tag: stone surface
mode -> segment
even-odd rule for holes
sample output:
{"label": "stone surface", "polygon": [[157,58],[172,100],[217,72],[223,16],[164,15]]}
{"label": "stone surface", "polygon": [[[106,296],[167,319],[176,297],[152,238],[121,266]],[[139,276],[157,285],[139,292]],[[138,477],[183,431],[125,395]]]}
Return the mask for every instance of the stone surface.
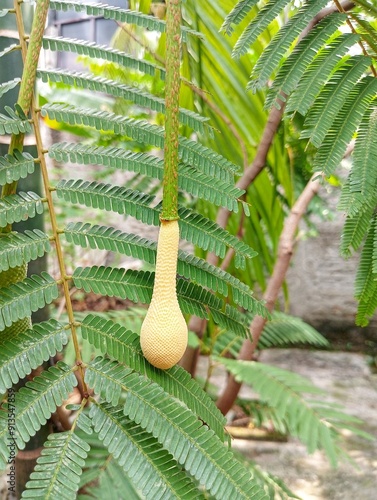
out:
{"label": "stone surface", "polygon": [[[325,390],[329,399],[342,405],[347,413],[357,417],[364,421],[362,428],[374,437],[372,442],[344,431],[344,448],[354,462],[355,466],[347,462],[341,463],[337,469],[332,469],[323,452],[316,452],[312,455],[308,455],[304,446],[298,440],[290,438],[287,443],[233,440],[233,447],[241,451],[267,471],[283,479],[293,492],[305,500],[375,500],[377,495],[377,375],[369,370],[368,359],[365,355],[353,353],[315,351],[296,349],[271,349],[263,352],[260,361],[296,372],[308,378],[319,387]],[[245,386],[241,395],[245,397],[256,396]],[[213,382],[223,384],[224,376],[220,371]]]}

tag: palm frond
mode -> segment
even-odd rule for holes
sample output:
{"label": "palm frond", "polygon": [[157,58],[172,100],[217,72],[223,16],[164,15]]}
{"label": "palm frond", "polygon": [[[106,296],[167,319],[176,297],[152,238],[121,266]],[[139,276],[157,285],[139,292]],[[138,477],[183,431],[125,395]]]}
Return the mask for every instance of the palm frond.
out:
{"label": "palm frond", "polygon": [[31,316],[31,313],[36,311],[48,304],[58,297],[58,287],[56,281],[46,272],[42,272],[41,275],[34,275],[19,282],[0,289],[0,332],[16,321]]}
{"label": "palm frond", "polygon": [[348,94],[346,102],[338,113],[332,125],[320,147],[314,159],[314,169],[318,171],[323,170],[326,176],[331,175],[340,162],[353,135],[362,120],[364,114],[371,102],[375,97],[377,90],[377,78],[367,76],[362,79]]}
{"label": "palm frond", "polygon": [[43,47],[45,50],[69,52],[77,53],[79,55],[85,55],[92,58],[102,59],[108,61],[116,63],[126,68],[139,71],[152,76],[159,74],[161,79],[164,79],[166,72],[164,68],[157,65],[132,56],[116,49],[111,48],[104,45],[100,45],[83,40],[59,37],[43,37]]}
{"label": "palm frond", "polygon": [[22,178],[26,178],[28,175],[33,173],[35,168],[34,159],[29,153],[22,153],[17,150],[16,149],[12,155],[8,154],[0,158],[0,185],[4,185],[11,182],[16,181]]}
{"label": "palm frond", "polygon": [[21,192],[3,197],[0,201],[0,227],[4,227],[15,222],[19,222],[28,218],[35,217],[36,214],[43,214],[43,202],[39,195],[30,191],[26,193]]}
{"label": "palm frond", "polygon": [[[136,87],[131,86],[119,83],[93,75],[62,70],[39,70],[36,75],[45,82],[49,81],[57,83],[64,83],[71,86],[86,89],[93,91],[104,92],[112,96],[121,98],[160,113],[165,113],[165,104],[164,100]],[[199,133],[203,133],[210,130],[208,124],[206,128],[205,126],[209,119],[198,114],[192,111],[180,108],[179,119],[181,123],[188,126]]]}
{"label": "palm frond", "polygon": [[85,463],[90,446],[82,439],[76,435],[73,427],[70,431],[52,434],[48,435],[48,441],[44,442],[44,447],[28,482],[21,498],[42,498],[45,500],[53,500],[57,498],[61,498],[65,500],[71,500],[75,495],[79,488],[79,482]]}
{"label": "palm frond", "polygon": [[8,411],[14,413],[14,424],[12,428],[11,440],[19,449],[23,449],[25,445],[47,420],[56,409],[56,407],[61,405],[68,395],[77,384],[77,380],[71,368],[59,361],[56,366],[51,367],[29,382],[17,392],[15,405],[12,403],[4,404],[0,412],[0,467],[7,462],[9,455],[9,450],[7,444],[9,437],[9,431],[7,419]]}
{"label": "palm frond", "polygon": [[[96,225],[92,226],[88,223],[77,222],[68,224],[64,231],[65,236],[68,241],[86,248],[106,250],[124,254],[155,265],[157,244],[153,241],[109,227]],[[177,273],[182,276],[193,281],[198,284],[226,296],[231,292],[234,302],[248,310],[261,315],[266,314],[263,305],[252,296],[253,292],[249,287],[230,274],[191,254],[179,250],[178,254]]]}
{"label": "palm frond", "polygon": [[20,78],[14,78],[14,79],[0,84],[0,97],[1,97],[10,90],[17,86],[20,82],[21,81]]}
{"label": "palm frond", "polygon": [[[291,0],[277,0],[275,1],[270,1],[263,6],[245,29],[237,41],[232,52],[232,56],[236,58],[240,57],[246,53],[257,38],[280,13]],[[241,19],[246,15],[245,8],[242,8],[237,14],[236,19],[237,21]],[[248,10],[253,6],[248,1]]]}
{"label": "palm frond", "polygon": [[[138,26],[143,27],[149,30],[164,33],[166,28],[166,23],[158,18],[153,16],[146,15],[140,12],[121,8],[99,3],[91,3],[80,0],[79,2],[71,0],[52,0],[50,3],[50,9],[63,11],[74,10],[77,12],[86,12],[88,16],[99,16],[105,19],[111,19],[121,23],[134,24]],[[181,26],[182,36],[183,40],[185,40],[188,34],[201,38],[204,38],[202,34],[185,26]]]}
{"label": "palm frond", "polygon": [[[146,176],[162,180],[164,164],[162,160],[155,156],[142,153],[135,153],[131,151],[123,149],[111,147],[90,147],[80,144],[57,143],[50,148],[49,152],[49,156],[60,162],[70,161],[76,163],[88,165],[94,164],[110,166],[118,169],[140,173]],[[245,191],[236,188],[233,183],[229,183],[216,178],[211,177],[199,171],[194,167],[182,164],[179,164],[179,170],[178,185],[183,190],[193,195],[210,201],[216,205],[225,207],[235,212],[238,212],[238,201]]]}
{"label": "palm frond", "polygon": [[[93,266],[85,268],[76,268],[72,277],[76,287],[83,289],[87,292],[91,291],[105,295],[115,296],[135,302],[150,303],[153,289],[154,273],[113,268],[101,266]],[[208,319],[208,310],[217,324],[226,329],[232,330],[236,335],[247,336],[247,321],[242,313],[222,300],[198,285],[189,282],[183,279],[177,279],[177,294],[182,312]]]}
{"label": "palm frond", "polygon": [[[269,78],[278,66],[280,61],[285,55],[290,46],[303,30],[311,19],[328,3],[327,0],[313,0],[307,2],[299,9],[298,13],[291,18],[278,32],[263,52],[253,70],[248,87],[255,91],[264,88]],[[285,2],[283,0],[282,8]]]}
{"label": "palm frond", "polygon": [[342,56],[346,55],[351,47],[358,41],[358,35],[345,33],[337,37],[324,48],[320,50],[318,55],[314,59],[312,63],[308,66],[295,90],[288,101],[286,109],[286,114],[290,114],[297,112],[305,116],[309,109],[314,103],[323,86],[330,77],[332,72],[336,69]]}
{"label": "palm frond", "polygon": [[[113,407],[108,404],[100,404],[93,402],[89,415],[92,420],[94,429],[98,434],[99,438],[104,444],[112,455],[134,483],[147,499],[174,499],[178,498],[187,499],[195,497],[205,498],[197,492],[196,486],[189,478],[173,458],[152,435],[126,417],[123,412],[123,408],[119,406]],[[116,435],[117,439],[112,438]]]}
{"label": "palm frond", "polygon": [[14,110],[8,106],[4,106],[4,108],[7,113],[7,115],[0,113],[0,135],[13,134],[22,134],[31,133],[32,129],[31,125],[28,119],[25,115],[20,107],[16,105]]}
{"label": "palm frond", "polygon": [[269,109],[273,104],[277,105],[277,98],[285,102],[287,96],[295,89],[306,69],[312,61],[321,47],[326,43],[332,33],[344,22],[346,15],[338,14],[333,14],[323,19],[306,37],[300,41],[279,70],[267,95],[265,102],[265,107]]}
{"label": "palm frond", "polygon": [[16,267],[42,256],[51,249],[48,235],[38,229],[31,230],[27,230],[23,233],[14,232],[3,234],[0,240],[0,272],[5,271],[10,268]]}
{"label": "palm frond", "polygon": [[332,403],[326,403],[323,399],[317,400],[306,400],[303,394],[323,394],[323,391],[314,386],[310,381],[294,373],[276,367],[263,364],[259,362],[234,360],[219,358],[217,359],[240,381],[250,384],[259,394],[262,400],[272,406],[278,415],[285,420],[291,433],[299,438],[307,447],[310,454],[317,449],[324,449],[331,463],[336,466],[339,449],[335,439],[341,428],[361,421],[344,413]]}
{"label": "palm frond", "polygon": [[98,358],[88,366],[86,373],[87,384],[114,406],[117,405],[121,391],[126,392],[126,401],[124,405],[123,412],[132,420],[154,436],[177,461],[218,499],[243,498],[248,500],[265,499],[265,495],[246,471],[222,442],[198,420],[192,412],[179,402],[163,391],[161,387],[134,373],[125,370],[116,363]]}
{"label": "palm frond", "polygon": [[301,138],[309,138],[312,143],[317,147],[322,143],[335,118],[347,99],[347,97],[370,64],[371,59],[362,55],[349,57],[342,65],[332,76],[322,89],[305,118],[304,128],[301,133]]}
{"label": "palm frond", "polygon": [[68,338],[66,327],[53,319],[40,323],[34,325],[32,329],[26,331],[0,344],[1,349],[0,358],[0,393],[4,393],[9,388],[41,365],[57,352],[62,350],[63,345],[67,344]]}
{"label": "palm frond", "polygon": [[[120,115],[103,111],[97,111],[89,109],[79,108],[64,104],[47,104],[42,107],[41,112],[42,116],[48,116],[52,119],[72,125],[80,125],[89,126],[99,130],[107,130],[118,134],[122,134],[130,137],[137,141],[163,149],[164,147],[164,128],[150,123],[144,120],[137,120]],[[235,173],[239,172],[239,167],[234,164],[212,150],[190,139],[183,137],[179,137],[179,155],[183,163],[191,165],[210,176],[217,177],[222,180],[228,182],[233,182]]]}
{"label": "palm frond", "polygon": [[258,4],[258,0],[239,0],[237,3],[226,17],[220,29],[221,31],[225,31],[226,34],[230,35],[233,33],[234,29],[231,24],[238,25],[243,20],[250,11],[254,5]]}
{"label": "palm frond", "polygon": [[139,335],[118,324],[95,315],[89,313],[81,324],[81,331],[83,338],[88,340],[91,344],[100,349],[103,354],[107,354],[147,377],[157,383],[168,393],[180,400],[212,429],[221,440],[225,440],[224,429],[226,421],[224,417],[207,394],[203,391],[199,385],[183,368],[176,366],[166,371],[158,370],[147,362],[141,351]]}

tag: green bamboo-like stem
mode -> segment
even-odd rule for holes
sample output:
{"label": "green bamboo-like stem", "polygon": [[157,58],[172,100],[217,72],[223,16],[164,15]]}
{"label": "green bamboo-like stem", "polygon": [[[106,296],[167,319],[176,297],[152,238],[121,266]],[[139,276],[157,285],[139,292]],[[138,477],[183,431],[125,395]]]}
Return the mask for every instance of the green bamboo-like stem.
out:
{"label": "green bamboo-like stem", "polygon": [[166,28],[166,73],[165,96],[166,113],[165,118],[164,172],[163,183],[163,200],[162,205],[161,220],[178,220],[178,156],[179,122],[178,118],[179,108],[180,80],[181,31],[181,13],[180,0],[168,0],[167,5]]}

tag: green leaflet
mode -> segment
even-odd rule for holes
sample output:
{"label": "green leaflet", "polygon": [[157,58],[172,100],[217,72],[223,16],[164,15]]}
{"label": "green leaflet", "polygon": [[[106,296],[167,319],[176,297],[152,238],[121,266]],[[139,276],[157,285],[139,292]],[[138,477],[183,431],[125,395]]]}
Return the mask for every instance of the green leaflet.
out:
{"label": "green leaflet", "polygon": [[7,82],[5,82],[0,84],[0,97],[10,90],[17,86],[20,82],[20,78],[16,78],[12,80]]}
{"label": "green leaflet", "polygon": [[[93,403],[89,415],[93,423],[94,430],[117,462],[125,471],[134,483],[135,487],[142,492],[145,498],[153,500],[180,499],[205,498],[202,494],[198,493],[197,488],[173,458],[161,445],[153,435],[149,434],[140,426],[129,420],[124,414],[121,406],[114,407],[108,404]],[[113,439],[115,434],[118,439]]]}
{"label": "green leaflet", "polygon": [[[109,95],[131,101],[138,105],[160,113],[165,113],[165,104],[164,100],[138,88],[123,84],[114,81],[84,73],[70,72],[62,70],[39,70],[36,75],[46,82],[49,81],[57,83],[61,82],[75,87],[94,91],[105,92]],[[207,126],[208,119],[192,111],[186,109],[180,108],[179,115],[179,119],[181,123],[190,127],[195,131],[202,133],[208,131],[211,136],[212,130],[208,124]]]}
{"label": "green leaflet", "polygon": [[20,191],[18,194],[9,195],[0,199],[0,227],[4,227],[15,222],[19,222],[28,218],[35,217],[36,214],[42,214],[44,209],[42,200],[38,195],[32,192],[25,193]]}
{"label": "green leaflet", "polygon": [[198,384],[183,368],[176,366],[168,370],[158,370],[147,362],[141,351],[139,339],[139,335],[112,321],[108,321],[93,314],[88,314],[81,324],[81,331],[83,338],[87,340],[104,354],[108,354],[122,363],[144,375],[149,379],[159,384],[165,391],[183,402],[216,433],[221,440],[225,440],[224,428],[226,421],[211,399],[201,388]]}
{"label": "green leaflet", "polygon": [[165,69],[156,65],[134,57],[112,48],[83,40],[74,39],[59,37],[43,37],[43,48],[54,51],[64,51],[73,52],[82,55],[86,55],[93,58],[103,59],[109,61],[114,62],[130,69],[137,70],[149,75],[153,76],[157,74],[163,79],[165,78]]}
{"label": "green leaflet", "polygon": [[16,321],[30,316],[34,312],[48,304],[58,297],[58,287],[56,282],[47,272],[42,272],[41,275],[33,275],[19,282],[0,289],[0,332]]}
{"label": "green leaflet", "polygon": [[290,432],[306,444],[308,450],[311,454],[317,449],[324,449],[331,463],[336,466],[338,458],[339,449],[335,439],[341,428],[348,428],[350,424],[361,424],[360,420],[346,414],[336,405],[326,402],[322,399],[308,401],[303,394],[320,394],[324,392],[316,387],[308,380],[294,373],[258,362],[234,360],[223,358],[217,358],[238,380],[251,385],[259,394],[261,399],[267,402],[286,423]]}
{"label": "green leaflet", "polygon": [[79,482],[85,463],[90,446],[82,439],[76,435],[74,428],[69,431],[51,434],[48,437],[48,441],[44,443],[44,447],[29,480],[26,485],[26,489],[23,493],[21,498],[42,498],[45,500],[53,500],[59,497],[65,500],[71,500],[75,495],[79,488]]}
{"label": "green leaflet", "polygon": [[32,381],[27,382],[25,387],[18,390],[16,396],[16,403],[3,404],[2,409],[6,411],[0,411],[0,469],[6,464],[9,457],[8,438],[9,440],[8,417],[8,412],[14,412],[15,423],[12,428],[12,433],[11,437],[19,449],[23,449],[25,445],[41,426],[45,424],[47,420],[56,409],[66,399],[68,395],[77,384],[77,380],[73,373],[73,370],[62,362],[58,362],[56,366],[52,367],[44,371]]}
{"label": "green leaflet", "polygon": [[190,410],[166,393],[156,384],[134,373],[125,370],[116,363],[98,358],[87,367],[86,380],[88,384],[100,393],[102,397],[114,406],[118,404],[121,391],[126,391],[126,400],[123,410],[124,414],[148,432],[152,434],[177,461],[218,499],[241,498],[249,500],[266,499],[264,492],[257,486],[248,473],[232,455],[221,441],[198,420]]}
{"label": "green leaflet", "polygon": [[[56,186],[58,196],[73,203],[80,203],[86,206],[133,216],[144,223],[159,226],[159,215],[161,208],[160,204],[155,207],[150,206],[154,200],[153,196],[144,194],[133,190],[108,184],[70,179],[60,181]],[[254,257],[256,253],[246,244],[211,220],[185,207],[180,207],[178,211],[180,231],[180,237],[206,250],[211,251],[223,258],[228,246],[235,250],[235,267],[245,268],[245,259]]]}
{"label": "green leaflet", "polygon": [[[48,115],[50,119],[53,119],[74,125],[83,125],[92,127],[98,130],[104,130],[111,131],[115,133],[128,136],[144,144],[148,144],[163,149],[164,147],[164,129],[156,125],[150,123],[144,120],[136,120],[125,116],[107,112],[81,108],[63,104],[47,104],[42,107],[41,114],[44,116]],[[239,172],[239,167],[234,164],[219,154],[195,141],[180,136],[179,141],[179,155],[183,163],[194,165],[197,169],[202,171],[208,175],[216,177],[227,182],[233,182],[235,173]]]}
{"label": "green leaflet", "polygon": [[23,263],[28,263],[28,262],[44,255],[45,252],[49,252],[51,247],[50,245],[49,236],[38,229],[34,229],[33,231],[27,230],[23,233],[12,232],[8,233],[3,233],[0,238],[0,271],[6,271],[7,269],[19,266]]}
{"label": "green leaflet", "polygon": [[[92,226],[88,223],[77,222],[68,224],[64,233],[67,240],[83,247],[103,249],[128,255],[145,261],[151,264],[155,264],[156,258],[156,242],[145,239],[133,234],[124,233],[111,227],[101,226]],[[195,256],[179,250],[177,269],[178,274],[214,291],[219,291],[223,296],[228,296],[228,291],[231,291],[234,302],[246,309],[261,315],[266,315],[263,305],[252,296],[252,290],[236,278],[224,271]]]}
{"label": "green leaflet", "polygon": [[13,134],[19,134],[30,133],[32,129],[28,119],[24,114],[21,108],[16,104],[14,110],[8,106],[4,106],[4,108],[7,113],[7,115],[0,113],[0,135]]}
{"label": "green leaflet", "polygon": [[[83,289],[87,292],[91,291],[105,295],[127,298],[135,302],[150,303],[152,295],[154,279],[154,273],[119,269],[101,266],[94,266],[85,268],[76,268],[72,277],[76,287]],[[248,322],[244,315],[236,309],[203,288],[183,279],[177,279],[177,294],[179,303],[183,313],[196,315],[203,318],[208,318],[208,311],[210,312],[215,322],[225,329],[232,330],[235,334],[247,337],[248,333]]]}
{"label": "green leaflet", "polygon": [[[163,175],[163,161],[155,156],[142,153],[134,153],[128,150],[111,147],[90,147],[80,144],[57,143],[50,148],[49,152],[49,156],[60,162],[64,162],[68,161],[76,163],[89,165],[93,164],[110,166],[118,169],[140,173],[149,177],[156,178],[162,181]],[[178,184],[180,188],[193,195],[210,201],[216,205],[225,207],[237,213],[239,198],[244,194],[243,190],[235,188],[233,183],[229,183],[216,178],[211,177],[206,174],[199,171],[194,167],[188,165],[180,164],[179,171]]]}
{"label": "green leaflet", "polygon": [[[134,24],[145,28],[149,30],[156,31],[164,33],[166,28],[166,23],[158,18],[153,16],[146,15],[140,12],[130,10],[98,3],[96,4],[83,2],[83,1],[78,2],[70,0],[51,0],[50,4],[50,8],[54,10],[60,10],[64,11],[73,10],[77,12],[86,12],[88,16],[98,16],[103,17],[106,19],[112,19],[121,23]],[[188,34],[201,38],[204,36],[201,33],[188,28],[187,26],[181,26],[183,40],[185,40]]]}
{"label": "green leaflet", "polygon": [[57,352],[62,350],[63,346],[68,343],[68,335],[66,327],[53,319],[34,325],[32,329],[19,334],[13,338],[1,343],[0,362],[0,393],[3,393],[14,384],[40,366]]}
{"label": "green leaflet", "polygon": [[0,185],[2,186],[13,181],[16,181],[22,178],[26,178],[28,174],[33,174],[35,167],[34,162],[34,158],[28,153],[22,153],[17,150],[15,150],[12,156],[8,154],[0,158]]}

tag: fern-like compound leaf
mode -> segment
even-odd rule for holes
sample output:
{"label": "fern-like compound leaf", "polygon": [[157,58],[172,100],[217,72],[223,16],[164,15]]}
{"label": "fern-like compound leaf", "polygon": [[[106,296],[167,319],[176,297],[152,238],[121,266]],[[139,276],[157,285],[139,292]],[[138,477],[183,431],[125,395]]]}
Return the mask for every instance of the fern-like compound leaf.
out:
{"label": "fern-like compound leaf", "polygon": [[[299,318],[288,315],[277,311],[271,312],[271,318],[265,325],[261,336],[258,343],[258,349],[263,349],[271,347],[284,346],[297,343],[306,344],[322,347],[327,347],[329,343],[323,336],[312,327]],[[222,332],[217,337],[212,353],[216,355],[223,356],[227,353],[231,354],[234,358],[237,358],[244,341],[242,337],[235,338],[233,332]]]}
{"label": "fern-like compound leaf", "polygon": [[158,211],[150,206],[154,200],[153,196],[129,189],[108,184],[79,180],[70,179],[61,181],[57,184],[56,188],[58,196],[72,203],[78,203],[83,204],[88,207],[97,208],[101,210],[117,212],[117,213],[130,215],[147,224],[152,225],[159,225],[159,215]]}
{"label": "fern-like compound leaf", "polygon": [[[144,120],[138,120],[108,112],[81,108],[63,104],[47,104],[42,107],[41,112],[42,116],[48,116],[52,119],[72,125],[82,125],[92,127],[98,130],[107,130],[130,137],[137,141],[163,149],[164,147],[164,131],[163,127],[152,124]],[[179,141],[179,155],[183,163],[191,165],[210,176],[217,177],[222,180],[228,182],[233,182],[235,173],[239,172],[239,167],[234,164],[219,154],[195,141],[180,136]]]}
{"label": "fern-like compound leaf", "polygon": [[200,418],[212,429],[221,440],[225,440],[224,429],[226,422],[224,417],[207,394],[203,391],[198,383],[183,368],[176,366],[168,370],[158,370],[147,362],[141,351],[139,335],[114,322],[89,313],[81,324],[81,331],[83,338],[87,340],[104,354],[108,355],[138,372],[146,376],[160,385],[168,393],[182,401]]}
{"label": "fern-like compound leaf", "polygon": [[355,131],[361,122],[364,114],[371,102],[375,97],[377,90],[377,79],[373,77],[365,77],[358,83],[355,86],[348,95],[346,102],[336,117],[331,128],[328,132],[317,153],[314,159],[314,166],[315,170],[319,171],[323,170],[327,176],[331,175],[338,166],[351,139]]}
{"label": "fern-like compound leaf", "polygon": [[361,55],[348,58],[340,68],[335,72],[322,89],[305,118],[304,129],[301,133],[301,138],[308,138],[316,147],[320,146],[337,115],[347,99],[349,94],[370,64],[372,59]]}
{"label": "fern-like compound leaf", "polygon": [[[310,20],[328,3],[327,0],[313,0],[305,2],[297,14],[292,17],[278,32],[264,51],[258,60],[253,70],[250,83],[247,88],[253,88],[254,91],[265,87],[269,78],[278,66],[280,61],[294,41],[300,34],[307,25]],[[287,3],[282,0],[282,8]],[[271,2],[275,5],[278,1]]]}
{"label": "fern-like compound leaf", "polygon": [[10,268],[16,267],[42,256],[50,250],[49,236],[38,229],[31,230],[27,230],[23,233],[14,232],[3,234],[0,240],[0,272],[5,271]]}
{"label": "fern-like compound leaf", "polygon": [[[88,16],[97,16],[102,17],[105,19],[111,19],[120,23],[134,24],[138,26],[146,28],[148,30],[164,33],[166,29],[166,25],[165,21],[153,16],[143,14],[143,13],[99,3],[91,3],[80,0],[79,2],[70,0],[52,0],[50,3],[50,9],[63,11],[74,10],[77,12],[86,12]],[[188,34],[201,38],[204,38],[202,34],[185,26],[181,26],[182,36],[183,40],[185,40]]]}
{"label": "fern-like compound leaf", "polygon": [[63,347],[68,341],[67,328],[52,318],[50,320],[36,324],[31,329],[19,334],[13,338],[9,339],[5,342],[0,342],[0,393],[4,393],[9,388],[37,368],[47,361],[59,351],[61,351]]}
{"label": "fern-like compound leaf", "polygon": [[[85,248],[89,247],[93,249],[107,250],[130,256],[152,264],[156,263],[156,255],[157,243],[153,241],[109,227],[96,225],[92,226],[88,223],[77,222],[68,224],[64,232],[67,241],[81,246]],[[231,292],[234,302],[248,310],[261,315],[265,315],[264,307],[253,296],[252,290],[245,284],[225,271],[191,254],[178,250],[177,273],[182,276],[200,285],[226,296]]]}
{"label": "fern-like compound leaf", "polygon": [[[73,72],[62,70],[39,70],[36,75],[46,82],[50,81],[64,84],[93,91],[104,92],[112,96],[121,98],[132,102],[138,105],[160,113],[165,113],[165,104],[164,100],[136,87],[134,87],[103,78],[88,74]],[[197,132],[204,133],[206,130],[210,132],[209,126],[205,127],[206,123],[209,119],[198,114],[192,111],[180,108],[179,115],[179,121],[183,124],[188,126]]]}
{"label": "fern-like compound leaf", "polygon": [[58,498],[65,500],[72,500],[75,496],[79,488],[80,477],[82,473],[90,446],[82,439],[76,435],[74,428],[69,431],[58,433],[50,434],[47,441],[44,443],[44,447],[33,471],[30,476],[30,480],[26,484],[26,488],[21,497],[22,498],[31,498],[49,500],[54,500]]}
{"label": "fern-like compound leaf", "polygon": [[4,227],[15,222],[19,222],[33,217],[37,214],[43,214],[43,203],[39,195],[29,191],[28,193],[21,192],[3,197],[0,201],[0,227]]}
{"label": "fern-like compound leaf", "polygon": [[234,29],[231,24],[237,25],[240,24],[250,11],[255,4],[257,4],[258,0],[241,0],[237,2],[237,3],[226,17],[220,30],[225,32],[226,34],[230,35],[233,33]]}
{"label": "fern-like compound leaf", "polygon": [[[59,405],[60,406],[77,384],[77,380],[71,368],[62,362],[58,362],[56,366],[51,367],[30,381],[26,383],[26,387],[19,389],[16,394],[16,402],[4,404],[0,410],[0,469],[2,468],[2,464],[8,460],[9,454],[9,442],[21,449],[23,449],[25,445],[29,440],[46,422]],[[9,426],[9,415],[11,413],[13,419],[11,429]]]}
{"label": "fern-like compound leaf", "polygon": [[[154,277],[154,273],[139,271],[127,270],[101,266],[93,266],[85,268],[77,267],[72,275],[75,286],[83,289],[87,292],[91,291],[105,295],[115,296],[135,302],[150,303],[152,296]],[[177,279],[177,294],[182,312],[208,319],[208,311],[210,312],[215,322],[223,328],[231,330],[237,335],[247,336],[248,321],[239,311],[203,288],[183,279]]]}
{"label": "fern-like compound leaf", "polygon": [[346,15],[338,14],[333,14],[323,19],[306,37],[300,41],[279,70],[267,95],[265,102],[265,107],[269,109],[273,104],[277,105],[276,100],[279,99],[285,101],[287,96],[295,89],[308,66],[312,61],[321,47],[325,44],[332,33],[344,22]]}
{"label": "fern-like compound leaf", "polygon": [[[86,206],[133,216],[146,224],[158,226],[161,203],[156,207],[150,207],[155,197],[121,187],[101,183],[70,179],[59,182],[56,187],[58,196],[72,203],[80,203]],[[180,207],[178,212],[180,218],[179,222],[181,238],[193,243],[203,249],[214,253],[223,258],[228,247],[233,248],[235,252],[235,267],[245,268],[245,259],[254,257],[257,253],[246,244],[211,220],[187,208]]]}
{"label": "fern-like compound leaf", "polygon": [[118,404],[120,394],[123,390],[126,394],[126,400],[123,411],[131,420],[153,435],[187,472],[191,474],[213,495],[218,499],[241,498],[249,500],[266,499],[266,495],[256,484],[249,474],[233,456],[223,442],[218,439],[216,435],[200,422],[190,410],[180,402],[165,392],[161,387],[136,373],[130,371],[126,372],[118,363],[97,358],[88,367],[86,374],[87,384],[114,406]]}
{"label": "fern-like compound leaf", "polygon": [[196,486],[185,473],[173,458],[152,435],[148,433],[136,423],[129,420],[124,414],[121,406],[112,407],[108,404],[93,403],[90,412],[90,417],[95,431],[108,450],[127,474],[146,499],[159,500],[182,498],[188,500],[193,498],[204,499],[204,495],[199,494]]}
{"label": "fern-like compound leaf", "polygon": [[21,81],[20,78],[16,78],[14,79],[0,84],[0,97],[6,93],[10,90],[17,86],[20,82]]}
{"label": "fern-like compound leaf", "polygon": [[0,158],[0,185],[2,186],[13,181],[17,181],[22,178],[26,178],[26,176],[33,173],[35,168],[34,159],[29,153],[22,153],[17,150],[15,150],[12,155],[8,154]]}
{"label": "fern-like compound leaf", "polygon": [[376,266],[372,256],[375,252],[375,242],[377,238],[377,217],[374,215],[368,230],[367,235],[361,255],[355,281],[355,296],[359,301],[357,314],[356,317],[356,324],[363,326],[367,325],[377,306],[377,279]]}
{"label": "fern-like compound leaf", "polygon": [[161,79],[165,79],[165,69],[152,63],[146,61],[132,56],[116,49],[111,48],[104,45],[98,45],[94,43],[83,40],[59,37],[43,37],[43,48],[47,50],[57,51],[72,52],[81,55],[85,55],[89,57],[101,59],[116,63],[126,68],[136,70],[152,76],[159,74]]}
{"label": "fern-like compound leaf", "polygon": [[[70,161],[76,163],[90,165],[94,164],[101,165],[105,165],[124,170],[136,172],[162,181],[164,164],[162,160],[154,156],[142,153],[135,153],[131,151],[112,147],[90,147],[80,144],[75,144],[57,143],[50,148],[49,152],[49,156],[60,162]],[[238,200],[245,193],[231,184],[216,178],[211,177],[199,171],[194,167],[182,164],[180,164],[179,169],[178,184],[181,189],[193,195],[210,201],[216,205],[225,207],[234,212],[238,212]]]}
{"label": "fern-like compound leaf", "polygon": [[322,87],[330,77],[332,73],[337,67],[341,58],[347,54],[349,50],[359,39],[358,35],[346,33],[334,38],[336,39],[320,50],[318,54],[307,68],[299,83],[287,103],[286,111],[289,115],[296,111],[305,116],[309,109],[313,104]]}
{"label": "fern-like compound leaf", "polygon": [[0,113],[0,135],[13,134],[21,134],[30,133],[32,129],[28,119],[27,118],[19,107],[16,107],[16,110],[14,110],[8,106],[5,106],[5,110],[7,113],[7,115]]}
{"label": "fern-like compound leaf", "polygon": [[4,57],[3,56],[8,54],[16,50],[20,50],[21,49],[20,45],[16,44],[12,44],[2,50],[0,53],[0,57]]}
{"label": "fern-like compound leaf", "polygon": [[303,394],[323,394],[323,391],[316,387],[308,380],[294,373],[272,366],[257,362],[249,361],[232,360],[224,358],[217,358],[236,378],[236,380],[252,385],[253,389],[257,391],[263,401],[267,402],[286,423],[290,432],[305,443],[310,453],[318,449],[323,449],[334,466],[337,462],[339,449],[336,443],[336,436],[343,425],[347,427],[349,423],[361,423],[359,420],[346,414],[339,409],[333,411],[333,404],[327,403],[321,399],[308,401]]}
{"label": "fern-like compound leaf", "polygon": [[42,272],[41,275],[33,275],[19,282],[0,289],[0,332],[11,325],[15,321],[31,316],[31,313],[36,311],[48,304],[58,297],[58,287],[56,281],[46,272]]}
{"label": "fern-like compound leaf", "polygon": [[352,167],[349,175],[350,189],[351,193],[358,193],[362,202],[362,208],[366,205],[374,206],[376,202],[377,168],[377,143],[376,139],[377,127],[377,112],[375,106],[371,106],[364,115],[363,119],[359,127],[354,150]]}
{"label": "fern-like compound leaf", "polygon": [[[291,0],[277,0],[275,1],[270,1],[263,6],[245,29],[235,44],[232,54],[233,57],[238,58],[247,53],[250,47],[258,37],[279,14]],[[237,21],[246,14],[246,8],[241,8],[237,13],[235,18]],[[248,2],[248,8],[252,8],[251,2]]]}
{"label": "fern-like compound leaf", "polygon": [[351,256],[352,250],[357,250],[361,244],[370,226],[372,216],[375,208],[367,205],[363,210],[358,211],[357,215],[351,216],[347,216],[342,231],[340,248],[341,254],[345,257]]}

